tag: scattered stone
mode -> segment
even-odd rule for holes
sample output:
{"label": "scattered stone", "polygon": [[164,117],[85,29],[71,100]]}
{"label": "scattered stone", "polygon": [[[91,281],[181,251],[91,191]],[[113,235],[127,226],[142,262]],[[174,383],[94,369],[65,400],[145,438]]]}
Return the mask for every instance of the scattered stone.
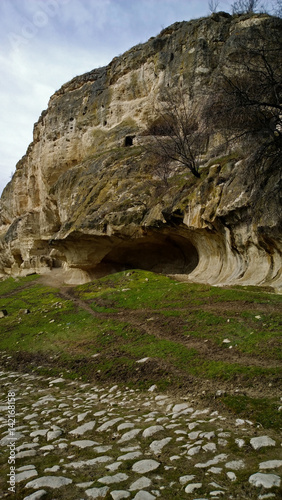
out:
{"label": "scattered stone", "polygon": [[47,494],[47,492],[45,490],[41,489],[24,498],[23,500],[39,500]]}
{"label": "scattered stone", "polygon": [[250,442],[251,446],[256,450],[257,450],[263,447],[275,446],[276,442],[274,440],[267,436],[259,436],[261,437],[256,437],[251,439]]}
{"label": "scattered stone", "polygon": [[274,474],[269,474],[257,473],[250,476],[249,479],[250,484],[257,487],[263,487],[267,489],[271,488],[275,486],[279,487],[281,483],[281,481],[280,477]]}
{"label": "scattered stone", "polygon": [[150,444],[150,448],[154,454],[159,455],[161,452],[164,446],[165,446],[173,439],[170,437],[160,440],[156,440],[154,441]]}
{"label": "scattered stone", "polygon": [[118,443],[123,443],[131,440],[135,438],[141,431],[141,429],[134,429],[130,431],[129,431],[122,436],[118,441]]}
{"label": "scattered stone", "polygon": [[227,472],[227,474],[226,474],[229,479],[233,482],[234,480],[235,482],[237,478],[234,472],[229,472],[231,471]]}
{"label": "scattered stone", "polygon": [[188,409],[188,405],[185,403],[181,403],[183,404],[178,404],[173,407],[172,410],[173,413],[179,413],[183,411],[184,410]]}
{"label": "scattered stone", "polygon": [[133,500],[155,500],[156,498],[156,496],[152,495],[152,494],[145,491],[141,490],[134,496]]}
{"label": "scattered stone", "polygon": [[227,455],[225,454],[220,454],[213,459],[208,461],[209,462],[204,463],[200,463],[195,465],[196,468],[206,468],[212,466],[210,465],[215,465],[227,459]]}
{"label": "scattered stone", "polygon": [[151,480],[148,478],[144,476],[132,483],[129,489],[130,491],[141,490],[145,488],[148,488],[151,484]]}
{"label": "scattered stone", "polygon": [[70,434],[75,435],[82,435],[86,432],[93,429],[95,425],[96,421],[95,420],[86,423],[69,432]]}
{"label": "scattered stone", "polygon": [[136,462],[133,466],[132,469],[132,470],[137,473],[142,474],[155,470],[160,466],[160,463],[154,460],[150,459],[145,460],[147,459]]}
{"label": "scattered stone", "polygon": [[245,465],[244,461],[242,460],[238,460],[236,461],[232,461],[225,464],[225,466],[227,469],[236,470],[244,469]]}
{"label": "scattered stone", "polygon": [[104,498],[106,497],[110,489],[108,486],[104,486],[106,487],[98,488],[94,488],[85,490],[86,495],[91,499],[95,499]]}
{"label": "scattered stone", "polygon": [[77,440],[79,441],[74,441],[70,443],[71,445],[76,446],[83,449],[84,448],[93,446],[98,444],[97,442],[90,440]]}
{"label": "scattered stone", "polygon": [[16,474],[16,478],[15,479],[16,483],[29,479],[38,475],[37,471],[34,469],[30,469]]}
{"label": "scattered stone", "polygon": [[181,485],[184,485],[191,481],[195,478],[195,475],[185,475],[187,476],[183,476],[179,478],[179,481]]}
{"label": "scattered stone", "polygon": [[194,492],[194,490],[199,489],[202,487],[202,483],[193,483],[188,485],[187,485],[185,489],[185,493],[188,493],[189,494]]}
{"label": "scattered stone", "polygon": [[99,479],[98,478],[98,482],[102,482],[100,483],[111,485],[109,484],[119,483],[127,480],[128,479],[128,475],[124,473],[117,473],[116,475],[110,476],[106,476]]}
{"label": "scattered stone", "polygon": [[57,384],[65,382],[65,379],[63,378],[60,378],[53,380],[49,383],[56,384]]}
{"label": "scattered stone", "polygon": [[110,420],[101,425],[100,427],[96,429],[96,432],[102,432],[107,431],[117,423],[123,420],[123,418],[116,418],[111,420]]}
{"label": "scattered stone", "polygon": [[135,452],[130,452],[126,454],[122,455],[117,458],[118,461],[129,460],[133,460],[140,457],[143,454],[139,451],[133,451]]}
{"label": "scattered stone", "polygon": [[111,497],[112,495],[113,500],[121,500],[125,498],[129,498],[130,497],[130,493],[128,491],[122,490],[116,490],[111,492]]}
{"label": "scattered stone", "polygon": [[47,432],[47,441],[51,441],[56,439],[62,435],[63,433],[64,432],[60,429],[56,430],[50,431]]}
{"label": "scattered stone", "polygon": [[142,434],[143,437],[146,438],[150,437],[156,433],[161,431],[165,429],[164,428],[162,425],[154,425],[156,426],[152,426],[144,430],[144,432]]}
{"label": "scattered stone", "polygon": [[273,469],[277,468],[282,467],[282,460],[268,460],[270,461],[266,461],[259,464],[259,468],[262,469]]}
{"label": "scattered stone", "polygon": [[56,489],[61,487],[72,483],[72,479],[67,478],[59,476],[45,476],[31,481],[24,486],[27,488],[31,488],[36,489],[42,487],[47,487],[51,488]]}

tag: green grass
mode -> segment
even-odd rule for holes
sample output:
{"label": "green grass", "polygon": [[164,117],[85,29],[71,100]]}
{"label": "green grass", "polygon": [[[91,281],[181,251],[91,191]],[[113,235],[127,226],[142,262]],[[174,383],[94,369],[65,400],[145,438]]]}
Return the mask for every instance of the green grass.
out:
{"label": "green grass", "polygon": [[223,403],[236,415],[247,418],[252,421],[252,422],[265,428],[274,428],[278,430],[282,428],[282,412],[278,410],[277,402],[263,398],[252,398],[242,395],[234,396],[229,395],[222,398]]}
{"label": "green grass", "polygon": [[[264,389],[272,385],[277,388],[281,379],[281,337],[282,325],[281,308],[282,296],[248,287],[228,289],[196,284],[180,283],[167,277],[144,271],[133,270],[115,274],[75,288],[73,296],[92,309],[93,313],[80,307],[71,296],[67,299],[56,289],[38,284],[36,275],[16,280],[10,278],[0,283],[0,309],[7,309],[8,315],[0,320],[0,350],[13,357],[7,365],[35,371],[40,374],[57,376],[63,373],[67,378],[89,380],[114,381],[141,388],[148,388],[153,382],[163,389],[181,388],[188,390],[200,384],[208,384],[208,393],[212,392],[213,384],[227,383],[230,387],[239,384],[247,391],[254,385],[261,384],[262,394],[257,397],[258,402],[265,399]],[[254,412],[251,408],[251,401],[258,415],[259,406],[252,397],[242,405],[236,395],[224,403],[239,414]],[[277,416],[274,410],[276,403],[269,402],[269,415],[266,419],[260,418],[262,425],[276,426]],[[146,363],[136,363],[143,358],[150,358]],[[23,309],[29,309],[31,314],[23,314]]]}

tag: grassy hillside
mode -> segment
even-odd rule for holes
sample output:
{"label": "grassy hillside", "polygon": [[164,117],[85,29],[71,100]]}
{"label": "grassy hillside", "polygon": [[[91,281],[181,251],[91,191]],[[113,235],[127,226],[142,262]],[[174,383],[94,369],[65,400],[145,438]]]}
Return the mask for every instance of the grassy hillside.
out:
{"label": "grassy hillside", "polygon": [[161,390],[182,392],[209,404],[250,419],[266,428],[277,428],[281,425],[282,413],[279,409],[279,388],[281,384],[281,366],[282,296],[253,287],[222,288],[178,282],[168,277],[144,271],[132,270],[111,275],[81,286],[54,288],[45,286],[37,275],[15,280],[11,278],[0,283],[0,309],[7,309],[8,315],[0,319],[0,348],[4,367],[50,375],[62,375],[67,378],[107,382],[114,381],[123,385],[147,389],[154,383]]}

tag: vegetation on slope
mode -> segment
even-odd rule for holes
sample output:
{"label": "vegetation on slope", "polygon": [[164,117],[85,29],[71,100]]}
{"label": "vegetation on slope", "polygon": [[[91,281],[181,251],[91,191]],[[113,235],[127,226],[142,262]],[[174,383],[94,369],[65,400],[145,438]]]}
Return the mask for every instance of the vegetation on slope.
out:
{"label": "vegetation on slope", "polygon": [[8,315],[0,319],[0,348],[5,366],[9,368],[32,371],[39,374],[55,375],[99,382],[114,382],[147,390],[154,383],[160,390],[181,392],[221,409],[225,408],[268,428],[277,428],[281,425],[282,413],[279,409],[279,387],[281,383],[281,308],[282,296],[252,287],[220,288],[176,281],[168,277],[145,271],[133,270],[114,274],[81,286],[54,288],[45,286],[37,275],[15,280],[11,278],[0,283],[0,309],[7,309]]}

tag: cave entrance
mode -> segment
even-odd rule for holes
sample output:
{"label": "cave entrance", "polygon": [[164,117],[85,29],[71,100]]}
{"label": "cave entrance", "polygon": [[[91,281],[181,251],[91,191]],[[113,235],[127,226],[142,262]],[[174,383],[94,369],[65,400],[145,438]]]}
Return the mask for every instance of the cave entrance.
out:
{"label": "cave entrance", "polygon": [[135,136],[126,136],[124,142],[125,147],[129,147],[133,145],[133,140]]}
{"label": "cave entrance", "polygon": [[159,234],[123,242],[113,249],[105,256],[101,262],[100,266],[111,268],[112,272],[129,269],[142,269],[158,273],[171,274],[190,274],[196,267],[199,260],[198,253],[194,245],[187,239],[178,235],[168,235]]}

